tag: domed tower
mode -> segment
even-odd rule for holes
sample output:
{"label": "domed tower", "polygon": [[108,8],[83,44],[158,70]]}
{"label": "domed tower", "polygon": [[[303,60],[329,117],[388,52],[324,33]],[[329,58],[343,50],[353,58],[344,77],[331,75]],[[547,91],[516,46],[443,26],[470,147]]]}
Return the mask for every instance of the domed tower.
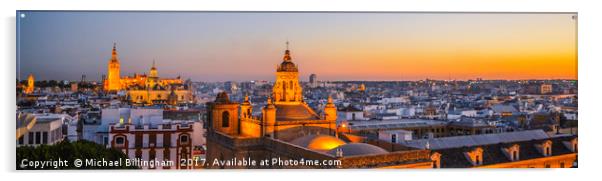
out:
{"label": "domed tower", "polygon": [[336,121],[337,117],[337,109],[333,101],[331,95],[330,97],[329,95],[327,104],[325,105],[324,112],[324,116],[325,120],[332,121]]}
{"label": "domed tower", "polygon": [[274,137],[274,129],[276,121],[276,107],[273,102],[270,96],[269,98],[268,96],[267,105],[263,108],[262,113],[263,117],[262,122],[262,135],[272,137]]}
{"label": "domed tower", "polygon": [[298,67],[292,61],[292,57],[289,49],[288,48],[288,42],[286,42],[287,47],[285,51],[282,63],[277,67],[276,78],[273,88],[273,96],[275,104],[297,104],[302,102],[302,89],[299,83],[298,78]]}
{"label": "domed tower", "polygon": [[158,82],[158,72],[156,67],[155,66],[155,60],[153,60],[153,63],[151,68],[149,72],[149,75],[147,81],[147,87],[152,89],[152,88],[156,87],[155,86]]}
{"label": "domed tower", "polygon": [[243,103],[240,105],[241,109],[241,117],[244,118],[251,118],[252,116],[252,106],[250,102],[249,97],[248,95],[245,95]]}
{"label": "domed tower", "polygon": [[33,93],[35,86],[34,88],[35,80],[33,74],[29,74],[27,80],[27,86],[25,90],[25,93],[28,94]]}
{"label": "domed tower", "polygon": [[155,60],[153,60],[153,63],[149,73],[149,77],[157,78],[158,76],[157,68],[156,68],[155,64]]}
{"label": "domed tower", "polygon": [[108,64],[108,71],[106,83],[106,90],[104,91],[118,91],[121,89],[120,76],[120,63],[117,57],[116,43],[115,45],[115,42],[112,51],[112,56]]}
{"label": "domed tower", "polygon": [[238,103],[230,101],[230,100],[226,92],[220,92],[217,96],[214,102],[208,103],[208,115],[207,115],[209,124],[208,129],[230,135],[240,135],[239,123],[240,124],[238,117]]}

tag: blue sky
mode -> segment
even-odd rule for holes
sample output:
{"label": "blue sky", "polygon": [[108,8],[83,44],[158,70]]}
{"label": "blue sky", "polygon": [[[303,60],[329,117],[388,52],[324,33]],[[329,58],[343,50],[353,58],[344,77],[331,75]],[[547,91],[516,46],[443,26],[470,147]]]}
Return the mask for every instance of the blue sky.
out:
{"label": "blue sky", "polygon": [[[106,74],[106,64],[109,59],[113,42],[117,42],[122,75],[147,72],[155,59],[160,76],[171,77],[180,76],[198,81],[255,80],[272,80],[276,65],[280,63],[285,46],[285,41],[289,40],[294,62],[299,65],[302,79],[315,72],[321,80],[387,80],[437,78],[446,79],[451,75],[456,79],[477,78],[500,78],[519,74],[526,78],[576,78],[575,22],[570,18],[572,14],[501,14],[393,13],[262,13],[212,12],[138,12],[20,11],[18,17],[18,73],[22,78],[33,72],[37,79],[78,80],[84,73],[89,80],[99,80],[102,74]],[[534,62],[524,66],[537,65],[546,72],[530,75],[527,69],[513,68],[502,69],[507,63],[519,61]],[[472,71],[446,66],[472,66],[480,64],[494,64],[503,70],[484,72]],[[458,60],[476,53],[483,56],[469,56],[470,61]],[[509,58],[492,60],[492,56]]]}

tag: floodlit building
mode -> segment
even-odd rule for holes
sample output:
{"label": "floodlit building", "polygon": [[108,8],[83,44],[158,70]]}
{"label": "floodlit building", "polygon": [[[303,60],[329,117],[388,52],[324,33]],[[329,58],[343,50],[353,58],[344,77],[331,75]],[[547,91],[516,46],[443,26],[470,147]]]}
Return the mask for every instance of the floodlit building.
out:
{"label": "floodlit building", "polygon": [[322,163],[326,161],[334,164],[288,165],[279,162],[269,165],[234,165],[209,164],[208,168],[374,168],[378,167],[401,168],[431,168],[432,164],[428,150],[392,148],[380,145],[373,142],[364,142],[359,138],[352,135],[339,134],[336,126],[337,110],[330,96],[321,116],[304,102],[301,87],[298,80],[298,67],[293,63],[291,54],[287,47],[281,64],[277,67],[276,80],[273,87],[272,96],[268,98],[267,105],[262,108],[261,115],[252,115],[252,104],[246,96],[243,103],[232,102],[225,92],[219,94],[214,102],[208,103],[207,138],[207,161],[212,163],[216,160],[250,159],[255,160],[271,160],[275,158],[286,160],[315,160]]}
{"label": "floodlit building", "polygon": [[112,56],[108,64],[108,68],[107,77],[104,81],[104,91],[111,92],[126,91],[126,97],[127,101],[133,104],[142,105],[167,104],[189,103],[195,100],[189,88],[180,77],[174,78],[159,78],[158,72],[154,61],[148,75],[144,74],[136,74],[131,77],[120,77],[120,62],[117,56],[116,44],[113,45]]}

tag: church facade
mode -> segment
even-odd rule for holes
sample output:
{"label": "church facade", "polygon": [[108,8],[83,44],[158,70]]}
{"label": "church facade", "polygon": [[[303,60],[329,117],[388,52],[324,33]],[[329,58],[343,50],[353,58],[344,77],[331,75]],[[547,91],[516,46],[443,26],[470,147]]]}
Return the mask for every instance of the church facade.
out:
{"label": "church facade", "polygon": [[130,103],[140,105],[167,104],[174,105],[182,103],[192,102],[194,98],[189,88],[180,77],[174,78],[159,78],[158,71],[155,65],[154,61],[148,75],[144,74],[134,74],[134,76],[127,76],[121,77],[120,72],[120,63],[115,44],[114,44],[111,58],[108,63],[107,77],[103,82],[103,87],[106,92],[111,92],[126,91],[126,98]]}
{"label": "church facade", "polygon": [[[268,99],[259,116],[252,115],[252,104],[246,95],[242,103],[232,102],[225,92],[219,93],[214,102],[207,103],[207,168],[364,168],[387,167],[412,168],[431,168],[432,164],[429,150],[394,150],[388,151],[375,145],[359,142],[350,135],[338,134],[336,123],[336,107],[330,96],[322,114],[318,114],[304,102],[301,87],[298,78],[298,68],[292,61],[291,53],[287,46],[282,62],[277,68],[272,94]],[[276,160],[311,160],[318,164],[289,165],[284,164]],[[264,160],[268,161],[266,165],[256,164],[237,164],[237,160],[259,161]]]}

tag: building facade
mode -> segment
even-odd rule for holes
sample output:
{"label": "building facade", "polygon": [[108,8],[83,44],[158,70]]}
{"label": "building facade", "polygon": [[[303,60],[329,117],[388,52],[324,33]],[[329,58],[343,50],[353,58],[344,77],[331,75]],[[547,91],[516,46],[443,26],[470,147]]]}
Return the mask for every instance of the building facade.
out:
{"label": "building facade", "polygon": [[126,91],[126,100],[130,103],[138,105],[171,104],[190,103],[194,100],[192,92],[189,87],[180,77],[174,78],[159,78],[158,71],[154,61],[148,75],[144,74],[134,74],[134,76],[130,76],[120,77],[120,62],[117,55],[116,45],[113,45],[112,56],[108,63],[108,70],[106,79],[104,80],[104,91],[111,92]]}
{"label": "building facade", "polygon": [[[298,68],[292,61],[291,51],[287,49],[284,54],[282,63],[277,67],[276,78],[272,91],[272,96],[268,97],[266,105],[262,108],[261,115],[257,116],[252,114],[252,104],[247,96],[242,103],[232,102],[225,92],[219,93],[215,100],[207,104],[207,156],[208,168],[375,168],[379,167],[402,168],[431,168],[432,164],[429,152],[425,150],[386,149],[374,144],[360,142],[361,139],[353,139],[338,133],[336,124],[337,109],[330,95],[322,113],[318,114],[304,102],[298,78]],[[278,162],[265,165],[241,165],[237,164],[223,165],[219,161],[240,160],[256,160],[254,161],[279,159],[288,160],[314,160],[319,164],[301,165],[288,165]],[[335,164],[324,164],[326,162]]]}

